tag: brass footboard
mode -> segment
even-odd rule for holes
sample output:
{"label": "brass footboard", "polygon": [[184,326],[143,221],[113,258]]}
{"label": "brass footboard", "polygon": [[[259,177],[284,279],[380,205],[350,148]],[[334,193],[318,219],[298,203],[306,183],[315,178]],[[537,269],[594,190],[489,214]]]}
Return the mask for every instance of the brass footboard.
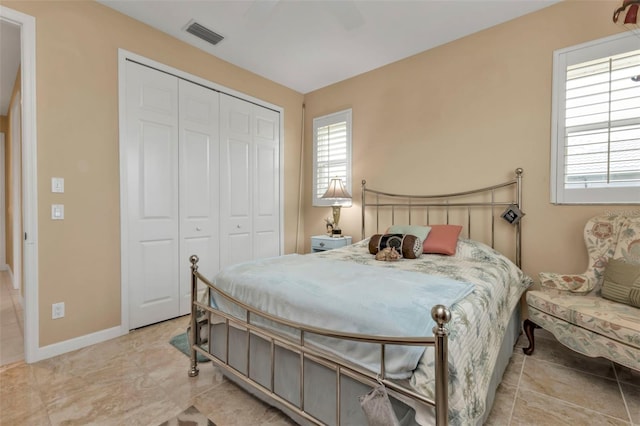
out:
{"label": "brass footboard", "polygon": [[[340,379],[344,375],[364,384],[374,386],[379,382],[383,383],[392,395],[399,395],[422,404],[426,404],[435,408],[436,424],[440,426],[447,424],[448,408],[448,360],[447,347],[448,331],[445,326],[451,320],[451,313],[447,307],[438,304],[432,308],[431,314],[437,325],[433,329],[434,337],[406,337],[378,336],[339,332],[305,325],[273,316],[247,305],[214,286],[209,280],[198,272],[198,256],[190,256],[192,274],[191,319],[190,338],[192,343],[189,376],[193,377],[199,375],[197,353],[201,353],[229,374],[276,401],[312,423],[324,424],[304,409],[304,360],[311,360],[336,372],[336,424],[341,425],[340,394]],[[435,346],[435,401],[420,394],[401,383],[387,379],[385,372],[385,349],[387,345]],[[334,355],[307,344],[305,336],[309,334],[376,344],[380,346],[380,367],[378,372],[373,372],[341,359]],[[277,346],[287,349],[299,355],[300,363],[300,400],[299,407],[274,392],[274,376],[275,350]],[[213,313],[223,319],[226,327],[226,355],[224,361],[197,345],[197,320],[198,310],[205,311],[209,317]],[[271,378],[269,386],[265,386],[250,377],[249,371],[251,335],[259,336],[270,343]],[[243,373],[229,363],[229,325],[247,329],[246,356],[247,367]],[[197,300],[198,281],[206,285],[208,297],[213,291],[246,311],[246,318],[242,320],[214,308]],[[281,325],[295,329],[300,337],[295,339],[270,330],[253,322],[257,317]]]}

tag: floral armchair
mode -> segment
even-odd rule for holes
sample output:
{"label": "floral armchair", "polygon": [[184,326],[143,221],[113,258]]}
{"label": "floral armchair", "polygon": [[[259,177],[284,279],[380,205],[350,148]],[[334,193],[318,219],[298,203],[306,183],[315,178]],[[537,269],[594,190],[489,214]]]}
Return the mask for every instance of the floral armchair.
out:
{"label": "floral armchair", "polygon": [[584,238],[589,257],[589,266],[585,273],[577,275],[549,273],[539,273],[541,290],[528,292],[526,298],[529,314],[523,325],[524,330],[529,340],[529,347],[523,349],[525,354],[531,355],[535,349],[534,336],[534,329],[541,327],[551,332],[563,344],[571,349],[591,357],[603,357],[636,370],[640,371],[640,308],[601,297],[604,274],[610,259],[623,259],[625,263],[640,264],[640,215],[603,215],[589,219],[584,229]]}

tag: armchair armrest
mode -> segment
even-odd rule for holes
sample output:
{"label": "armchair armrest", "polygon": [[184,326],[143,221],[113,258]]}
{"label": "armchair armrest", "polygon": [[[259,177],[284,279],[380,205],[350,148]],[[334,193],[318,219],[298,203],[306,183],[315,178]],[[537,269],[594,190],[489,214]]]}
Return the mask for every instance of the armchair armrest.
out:
{"label": "armchair armrest", "polygon": [[540,283],[543,290],[552,290],[560,294],[585,295],[589,294],[595,287],[596,283],[594,279],[586,274],[576,274],[572,275],[542,272],[539,275]]}

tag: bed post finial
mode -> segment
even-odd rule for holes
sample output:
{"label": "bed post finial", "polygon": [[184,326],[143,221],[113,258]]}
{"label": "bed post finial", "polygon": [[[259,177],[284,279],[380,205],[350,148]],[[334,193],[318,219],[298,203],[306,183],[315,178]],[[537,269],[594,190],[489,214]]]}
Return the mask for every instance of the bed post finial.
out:
{"label": "bed post finial", "polygon": [[435,397],[436,425],[440,426],[447,425],[448,419],[448,342],[447,338],[448,334],[448,330],[444,327],[451,319],[451,312],[445,305],[435,305],[431,311],[431,316],[437,325],[432,329],[435,337],[435,354],[436,358],[435,367],[435,378],[436,382],[435,387]]}
{"label": "bed post finial", "polygon": [[190,378],[199,375],[199,370],[197,366],[197,352],[193,347],[198,341],[198,335],[199,333],[197,323],[197,307],[195,303],[197,299],[197,289],[198,279],[197,275],[199,259],[197,255],[191,255],[189,259],[191,263],[191,314],[190,329],[188,334],[190,346],[190,355],[191,367],[188,374]]}
{"label": "bed post finial", "polygon": [[438,328],[442,327],[446,324],[451,320],[451,312],[446,306],[442,305],[436,305],[432,308],[431,313],[432,317],[437,324],[438,324]]}
{"label": "bed post finial", "polygon": [[191,265],[192,270],[197,271],[198,267],[197,263],[199,262],[199,257],[196,255],[191,255],[189,259],[192,266]]}
{"label": "bed post finial", "polygon": [[516,168],[515,171],[516,176],[519,177],[523,174],[523,168]]}

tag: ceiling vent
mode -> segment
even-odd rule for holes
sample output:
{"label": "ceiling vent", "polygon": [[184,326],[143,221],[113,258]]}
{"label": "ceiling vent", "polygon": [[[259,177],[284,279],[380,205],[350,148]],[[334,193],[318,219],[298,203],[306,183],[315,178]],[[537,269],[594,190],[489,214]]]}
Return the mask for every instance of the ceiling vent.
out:
{"label": "ceiling vent", "polygon": [[187,25],[186,31],[207,42],[213,45],[217,45],[221,41],[225,38],[224,37],[194,21]]}

